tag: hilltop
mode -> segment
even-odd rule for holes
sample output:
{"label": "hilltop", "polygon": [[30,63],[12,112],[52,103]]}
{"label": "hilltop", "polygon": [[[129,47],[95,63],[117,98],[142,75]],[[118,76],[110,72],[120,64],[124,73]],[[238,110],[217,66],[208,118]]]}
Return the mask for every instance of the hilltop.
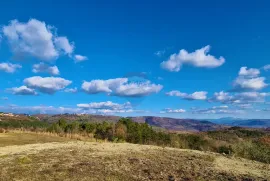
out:
{"label": "hilltop", "polygon": [[[0,133],[0,142],[4,142],[9,139],[8,146],[0,147],[0,180],[97,180],[126,180],[130,181],[141,180],[218,180],[257,180],[270,179],[270,168],[268,164],[238,158],[230,157],[215,153],[184,149],[179,149],[146,145],[141,145],[125,143],[103,143],[80,141],[74,141],[47,135],[44,141],[44,135],[36,135],[33,133]],[[29,139],[28,144],[23,144],[17,145],[17,139],[10,139],[11,138],[20,137],[25,140]]]}

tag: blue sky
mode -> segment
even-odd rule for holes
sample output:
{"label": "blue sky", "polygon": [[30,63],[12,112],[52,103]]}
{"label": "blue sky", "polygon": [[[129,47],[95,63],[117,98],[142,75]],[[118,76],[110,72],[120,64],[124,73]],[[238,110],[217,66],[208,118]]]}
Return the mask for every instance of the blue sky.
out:
{"label": "blue sky", "polygon": [[255,118],[270,118],[270,89],[268,85],[270,81],[270,57],[269,53],[270,43],[270,28],[269,24],[270,14],[270,3],[265,0],[254,2],[240,2],[231,1],[217,2],[213,0],[203,1],[139,1],[80,1],[47,1],[43,2],[14,0],[1,2],[0,13],[1,40],[0,47],[0,74],[1,80],[0,91],[0,111],[5,111],[31,113],[79,113],[108,114],[130,116],[150,115],[187,118],[211,118],[228,117]]}

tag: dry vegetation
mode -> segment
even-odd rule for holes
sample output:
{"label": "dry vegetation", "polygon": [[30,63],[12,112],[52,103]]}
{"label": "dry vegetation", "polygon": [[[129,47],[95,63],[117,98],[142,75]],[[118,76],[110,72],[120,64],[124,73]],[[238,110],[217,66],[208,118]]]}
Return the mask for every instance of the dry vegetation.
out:
{"label": "dry vegetation", "polygon": [[[37,135],[33,133],[0,133],[0,143],[6,143],[1,145],[0,150],[0,180],[99,180],[196,180],[265,180],[270,179],[270,165],[254,161],[243,159],[226,157],[222,155],[208,152],[170,148],[166,148],[155,146],[131,144],[127,143],[101,143],[81,141],[74,141],[51,135]],[[14,138],[19,138],[25,142],[19,142]],[[6,145],[14,145],[12,146],[4,146]]]}

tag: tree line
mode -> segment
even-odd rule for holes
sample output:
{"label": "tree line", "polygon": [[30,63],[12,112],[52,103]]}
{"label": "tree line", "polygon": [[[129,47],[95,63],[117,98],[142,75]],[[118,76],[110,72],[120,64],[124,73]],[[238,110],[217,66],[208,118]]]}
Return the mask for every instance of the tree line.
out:
{"label": "tree line", "polygon": [[97,140],[106,140],[112,142],[127,142],[131,143],[164,146],[187,149],[191,149],[216,152],[228,155],[233,155],[263,162],[270,163],[270,133],[260,130],[250,130],[237,127],[234,127],[223,130],[203,132],[203,133],[190,134],[178,133],[171,133],[167,131],[158,131],[146,123],[137,123],[128,118],[121,118],[117,123],[107,122],[98,123],[73,121],[68,123],[65,119],[61,118],[56,122],[51,124],[33,119],[30,121],[0,121],[0,133],[2,128],[8,129],[17,128],[21,128],[33,131],[45,131],[59,134],[60,136],[64,134],[78,134],[95,138]]}

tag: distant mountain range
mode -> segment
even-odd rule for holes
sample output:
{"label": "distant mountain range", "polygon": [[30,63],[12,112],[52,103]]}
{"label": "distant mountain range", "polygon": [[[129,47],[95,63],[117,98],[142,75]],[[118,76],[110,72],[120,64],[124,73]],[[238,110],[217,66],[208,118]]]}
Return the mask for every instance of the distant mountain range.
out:
{"label": "distant mountain range", "polygon": [[[211,122],[203,120],[203,121],[192,119],[181,119],[171,118],[159,117],[149,116],[145,116],[143,117],[130,117],[133,121],[141,123],[146,123],[152,126],[158,127],[169,130],[174,131],[190,131],[194,132],[203,131],[216,130],[222,128],[222,126]],[[40,114],[38,115],[33,115],[36,117],[45,122],[50,122],[50,123],[58,121],[60,118],[64,118],[68,121],[75,121],[75,120],[79,121],[100,122],[107,121],[112,122],[116,122],[121,118],[117,116],[112,116],[90,115],[82,115],[70,114],[48,115],[44,114]]]}
{"label": "distant mountain range", "polygon": [[270,119],[243,119],[230,117],[226,117],[224,118],[208,120],[209,121],[216,124],[231,126],[249,127],[254,128],[265,128],[270,127]]}
{"label": "distant mountain range", "polygon": [[[218,119],[201,120],[191,119],[186,119],[162,117],[148,116],[141,117],[130,117],[133,121],[141,123],[146,123],[152,126],[173,131],[177,131],[196,132],[203,131],[218,130],[227,127],[234,126],[256,128],[266,128],[270,129],[270,119],[250,119],[244,120],[246,119],[233,118],[229,117]],[[81,115],[73,114],[59,114],[55,115],[41,114],[33,115],[31,116],[35,117],[41,121],[51,123],[56,122],[60,119],[63,118],[69,122],[75,121],[84,122],[82,121],[91,122],[101,122],[105,121],[112,122],[116,122],[122,117],[116,116],[90,115],[88,114]],[[3,120],[21,119],[26,120],[30,117],[27,115],[17,115],[13,114],[15,115],[10,115],[6,116],[2,115],[0,117],[0,121]]]}

